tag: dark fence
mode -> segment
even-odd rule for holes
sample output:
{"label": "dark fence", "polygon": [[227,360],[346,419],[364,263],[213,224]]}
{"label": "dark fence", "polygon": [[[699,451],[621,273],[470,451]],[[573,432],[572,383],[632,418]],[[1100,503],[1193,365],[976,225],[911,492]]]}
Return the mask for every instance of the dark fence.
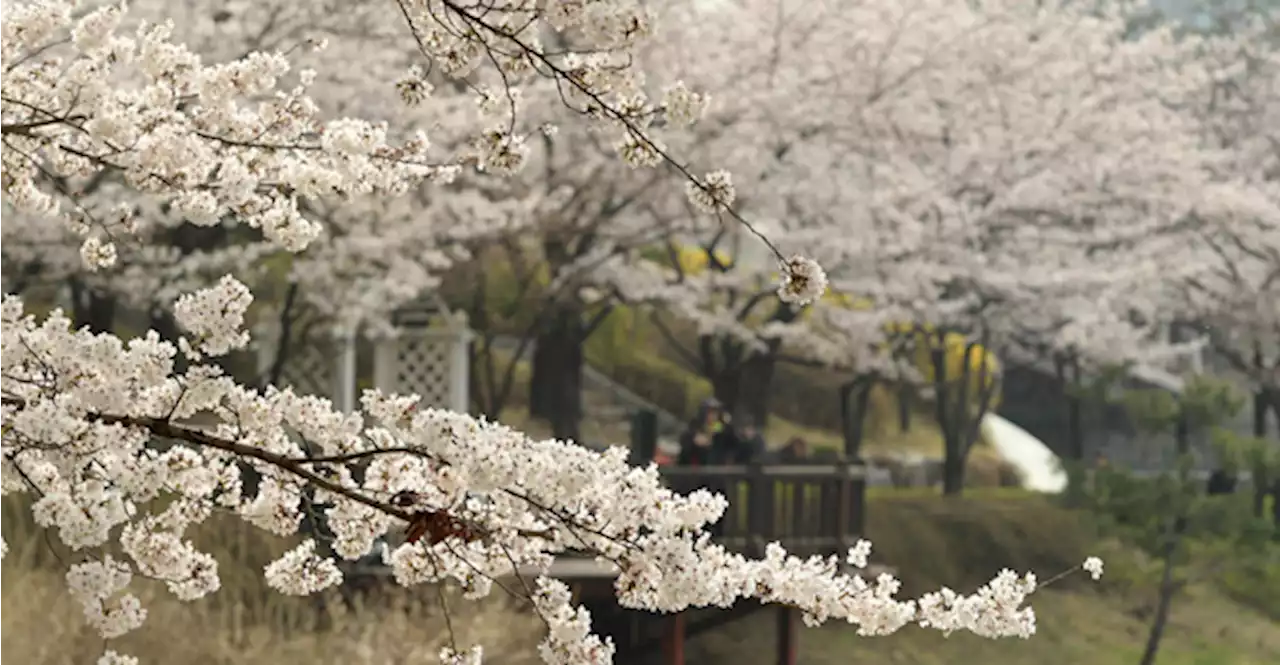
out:
{"label": "dark fence", "polygon": [[797,555],[826,555],[841,552],[853,545],[864,531],[866,467],[853,463],[819,464],[694,467],[665,467],[661,472],[670,487],[683,495],[701,488],[722,494],[730,501],[725,516],[714,528],[717,540],[729,548],[753,556],[761,556],[767,543],[777,541]]}

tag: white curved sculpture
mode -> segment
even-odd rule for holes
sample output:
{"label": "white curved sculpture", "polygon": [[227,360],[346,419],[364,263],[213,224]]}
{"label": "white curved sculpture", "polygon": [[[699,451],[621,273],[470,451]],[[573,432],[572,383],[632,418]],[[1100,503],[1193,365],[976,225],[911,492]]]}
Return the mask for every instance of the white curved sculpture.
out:
{"label": "white curved sculpture", "polygon": [[1034,491],[1056,493],[1063,491],[1067,485],[1067,477],[1061,466],[1057,457],[1045,444],[1010,421],[995,414],[987,414],[984,418],[983,425],[986,438],[994,447],[1001,458],[1017,468],[1023,480],[1023,487]]}

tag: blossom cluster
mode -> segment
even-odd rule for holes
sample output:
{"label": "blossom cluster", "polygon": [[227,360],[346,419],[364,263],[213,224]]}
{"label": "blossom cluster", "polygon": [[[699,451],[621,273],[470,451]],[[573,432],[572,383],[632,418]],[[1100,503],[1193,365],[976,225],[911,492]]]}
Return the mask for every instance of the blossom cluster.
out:
{"label": "blossom cluster", "polygon": [[[1114,5],[1103,12],[1071,2],[1026,3],[870,0],[853,4],[815,5],[748,1],[689,9],[699,18],[679,45],[693,52],[685,79],[733,71],[728,93],[710,87],[721,130],[706,141],[706,150],[734,168],[733,183],[782,257],[799,254],[820,262],[834,292],[819,311],[800,315],[754,295],[777,268],[774,259],[756,260],[734,235],[712,226],[699,236],[710,254],[733,251],[733,265],[684,276],[687,287],[669,291],[666,303],[710,337],[731,338],[753,352],[814,361],[873,375],[899,374],[888,331],[901,324],[940,327],[992,349],[1007,361],[1047,367],[1066,357],[1090,370],[1133,363],[1173,371],[1205,345],[1168,342],[1170,321],[1203,321],[1202,335],[1252,384],[1272,387],[1280,374],[1275,277],[1280,261],[1280,203],[1274,177],[1280,61],[1274,42],[1274,18],[1263,13],[1226,34],[1198,36],[1168,20],[1134,32],[1137,7]],[[714,189],[688,185],[698,207],[715,210]],[[796,270],[784,267],[782,297],[798,282]],[[760,17],[786,14],[785,29]],[[674,204],[664,212],[673,217],[686,213]]]}
{"label": "blossom cluster", "polygon": [[[204,287],[208,277],[181,275],[174,258],[152,255],[172,238],[166,232],[140,236],[160,218],[210,227],[242,222],[261,230],[269,245],[299,251],[336,226],[385,214],[379,211],[334,214],[323,199],[367,200],[412,191],[420,182],[450,183],[473,166],[488,174],[511,175],[530,161],[532,144],[526,131],[534,94],[568,104],[569,110],[593,119],[593,131],[615,135],[627,163],[655,165],[668,159],[660,133],[688,127],[708,111],[710,98],[679,80],[651,94],[632,59],[654,30],[653,5],[632,0],[499,3],[483,16],[464,4],[440,1],[405,3],[393,22],[378,17],[367,35],[354,40],[341,17],[320,20],[287,2],[262,9],[272,17],[258,32],[249,9],[139,1],[132,3],[143,20],[130,23],[125,4],[94,2],[86,15],[76,18],[73,0],[42,0],[18,5],[6,18],[5,60],[19,63],[4,73],[5,198],[23,216],[20,233],[9,224],[12,252],[34,252],[25,264],[49,268],[48,242],[74,239],[84,264],[94,271],[124,266],[109,276],[124,299],[174,290],[179,279]],[[404,19],[410,24],[418,59],[394,87],[410,108],[388,113],[384,97],[363,92],[345,95],[322,84],[351,80],[291,65],[297,50],[324,50],[328,29],[345,50],[324,57],[323,65],[350,65],[352,57],[377,58],[376,72],[402,60],[408,44],[388,47],[389,34],[402,35]],[[476,92],[486,128],[472,131],[470,119],[423,116],[452,111],[440,77]],[[732,188],[726,173],[688,190],[695,202],[714,195],[714,210],[734,214]],[[236,32],[246,43],[204,34],[210,14],[247,22]],[[340,238],[318,244],[370,264],[358,240]],[[421,214],[395,214],[378,232],[389,239],[388,226],[422,229]],[[186,271],[210,271],[209,262],[252,261],[225,251]],[[574,46],[567,50],[542,45],[546,28]],[[371,24],[367,10],[344,7],[354,25]],[[434,277],[414,266],[417,289],[434,287]],[[381,313],[352,294],[341,306]],[[392,120],[379,122],[332,116],[353,112]],[[208,65],[206,52],[224,58],[238,52],[234,60]],[[432,252],[417,238],[402,251]],[[532,122],[551,136],[554,117]],[[253,51],[263,42],[278,44],[279,51]],[[170,307],[172,296],[142,306]],[[69,186],[53,187],[51,177],[68,180]],[[159,288],[135,288],[146,281],[160,282]],[[69,264],[57,268],[73,273],[84,268]],[[180,17],[182,25],[164,21],[167,14]],[[248,246],[251,256],[267,250]]]}
{"label": "blossom cluster", "polygon": [[[260,230],[271,241],[294,252],[305,248],[321,231],[300,209],[299,197],[403,192],[409,184],[427,179],[448,180],[456,176],[456,165],[432,163],[424,133],[397,146],[388,143],[385,127],[355,119],[322,120],[306,92],[315,72],[297,72],[297,85],[287,90],[278,85],[292,70],[283,53],[254,52],[235,62],[210,65],[184,46],[171,42],[172,24],[142,24],[132,38],[116,34],[123,15],[122,6],[104,6],[76,20],[71,0],[45,0],[16,6],[4,17],[3,59],[16,64],[4,70],[3,123],[6,201],[19,211],[37,218],[59,219],[85,237],[83,255],[96,267],[113,264],[115,238],[130,235],[130,224],[102,218],[92,210],[58,197],[66,191],[46,183],[53,179],[86,179],[102,172],[118,173],[133,190],[158,197],[194,223],[213,225],[230,216]],[[59,35],[68,30],[73,34],[69,47],[57,48]]]}
{"label": "blossom cluster", "polygon": [[[76,549],[92,551],[118,534],[128,561],[105,558],[74,567],[67,580],[104,636],[114,637],[142,625],[146,613],[125,590],[133,574],[164,581],[179,598],[194,599],[217,589],[217,564],[182,537],[186,529],[222,507],[277,535],[296,533],[308,505],[324,506],[338,557],[350,560],[367,555],[390,529],[444,513],[452,527],[383,551],[384,558],[402,585],[453,581],[474,598],[490,594],[495,579],[521,569],[546,572],[555,555],[571,548],[594,553],[619,566],[618,598],[626,606],[670,613],[694,606],[727,606],[744,597],[799,607],[810,624],[839,619],[856,625],[863,634],[886,634],[911,624],[997,636],[1027,636],[1033,631],[1033,615],[1022,604],[1035,585],[1008,572],[969,598],[946,590],[914,602],[894,599],[899,583],[887,574],[870,581],[843,571],[840,557],[800,559],[773,543],[762,560],[748,559],[713,542],[705,528],[724,514],[726,499],[701,489],[684,497],[664,487],[655,467],[632,468],[620,448],[601,453],[558,440],[534,441],[506,427],[452,412],[416,408],[417,397],[365,392],[362,413],[337,413],[325,399],[270,389],[265,395],[238,385],[210,364],[175,372],[176,347],[153,334],[126,343],[111,335],[72,330],[60,311],[38,323],[15,297],[3,301],[3,490],[37,493],[36,518]],[[573,604],[564,584],[544,578],[532,600],[550,629],[541,654],[551,663],[603,663],[611,660],[612,645],[591,633],[588,613]],[[270,586],[290,594],[316,593],[342,581],[336,561],[319,556],[314,540],[307,540],[265,569]],[[234,338],[237,321],[217,308],[192,307],[187,325],[220,338]],[[245,492],[238,468],[244,462],[262,476],[256,492]],[[198,412],[211,413],[220,424],[197,428],[180,424]],[[860,543],[843,558],[865,564],[870,544]],[[150,502],[161,495],[176,499],[157,513]],[[450,660],[474,663],[479,651],[451,655]],[[218,302],[218,294],[198,293],[196,301]],[[162,450],[150,445],[157,439],[171,444]],[[314,505],[303,493],[315,489]]]}
{"label": "blossom cluster", "polygon": [[[724,515],[726,500],[705,490],[681,496],[664,487],[655,468],[631,468],[622,450],[599,453],[563,441],[535,441],[495,422],[419,406],[417,395],[362,395],[360,413],[343,413],[322,397],[234,382],[215,360],[247,345],[253,289],[230,275],[188,289],[189,275],[169,284],[167,248],[130,246],[157,217],[175,216],[201,230],[243,224],[259,230],[270,246],[195,258],[192,272],[213,272],[265,262],[275,247],[293,253],[321,244],[320,258],[297,257],[291,278],[315,276],[330,257],[339,268],[333,281],[382,271],[402,281],[365,297],[405,298],[432,279],[422,265],[448,261],[433,254],[416,262],[395,261],[383,256],[388,243],[405,243],[409,251],[440,252],[415,231],[419,209],[391,199],[420,186],[452,182],[471,165],[487,174],[518,174],[532,160],[531,140],[500,115],[513,114],[532,97],[514,83],[544,77],[566,104],[592,121],[629,167],[670,161],[659,129],[687,128],[708,113],[710,97],[679,81],[651,99],[633,62],[637,47],[654,32],[650,4],[638,0],[507,0],[484,12],[452,0],[402,3],[416,47],[438,72],[419,67],[389,84],[408,105],[424,108],[440,89],[438,74],[473,87],[485,131],[461,138],[456,153],[437,149],[416,129],[401,143],[387,123],[329,116],[311,96],[316,73],[295,69],[283,52],[258,52],[216,65],[171,39],[175,26],[144,22],[130,37],[121,36],[124,6],[101,6],[76,19],[76,2],[43,0],[0,7],[0,202],[42,223],[57,220],[79,238],[78,259],[101,274],[166,290],[180,334],[174,340],[153,331],[129,340],[76,328],[61,310],[40,320],[11,294],[0,302],[0,493],[30,492],[35,519],[85,560],[68,571],[67,582],[88,620],[107,639],[122,636],[146,623],[146,609],[129,590],[134,577],[155,579],[182,601],[219,591],[219,562],[193,545],[186,531],[221,509],[253,526],[290,537],[300,530],[304,514],[320,510],[334,539],[323,549],[311,537],[263,570],[273,590],[299,596],[323,591],[343,583],[339,560],[357,560],[374,552],[382,537],[399,528],[414,536],[393,549],[380,550],[397,583],[456,583],[474,600],[515,570],[548,570],[555,556],[567,550],[592,552],[619,567],[618,601],[654,612],[729,605],[744,598],[799,607],[807,622],[856,624],[862,634],[886,634],[913,625],[1009,638],[1034,633],[1034,615],[1025,604],[1037,581],[1007,571],[969,597],[946,589],[917,601],[898,600],[899,583],[888,574],[869,579],[857,572],[867,564],[869,545],[862,542],[842,557],[798,559],[774,543],[760,560],[745,558],[711,540],[707,527]],[[543,577],[532,594],[532,606],[549,625],[541,657],[558,665],[612,661],[613,645],[591,632],[589,613],[575,605],[565,585]],[[503,185],[446,198],[468,225],[494,224],[576,205],[577,189],[562,182],[542,200],[499,208],[487,195]],[[776,297],[787,307],[818,301],[831,278],[813,259],[773,248],[782,281]],[[617,246],[576,257],[575,269],[596,265],[611,289],[643,297],[667,291],[663,270],[623,271]],[[733,215],[741,202],[732,177],[724,170],[689,177],[680,199],[707,215]],[[376,204],[361,210],[399,221],[394,229],[329,209],[325,201],[374,196]],[[105,199],[128,191],[128,201],[89,206],[76,191],[113,178]],[[834,226],[777,229],[822,249]],[[441,653],[445,663],[476,664],[484,653],[477,647]],[[127,665],[137,661],[109,650],[99,665]],[[343,229],[345,243],[315,243],[326,230]],[[258,476],[252,491],[243,482],[244,466]],[[1101,561],[1084,566],[1094,577],[1101,573]],[[555,32],[565,43],[542,45]],[[814,342],[837,354],[829,339]]]}

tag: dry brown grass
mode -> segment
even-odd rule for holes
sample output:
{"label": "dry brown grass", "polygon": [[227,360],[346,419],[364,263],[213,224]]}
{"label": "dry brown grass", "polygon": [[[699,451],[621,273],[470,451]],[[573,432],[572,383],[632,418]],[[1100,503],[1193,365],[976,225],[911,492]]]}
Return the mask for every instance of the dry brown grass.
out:
{"label": "dry brown grass", "polygon": [[[193,535],[198,545],[218,558],[225,587],[212,597],[191,603],[178,602],[158,585],[134,582],[149,613],[143,628],[113,642],[108,647],[139,657],[144,663],[180,663],[184,665],[276,665],[337,663],[390,665],[404,663],[437,662],[438,652],[449,640],[435,588],[389,589],[372,593],[345,604],[336,595],[321,599],[285,597],[267,589],[261,578],[261,567],[288,544],[230,518],[212,520]],[[63,580],[64,562],[77,561],[77,556],[62,549],[52,550],[17,500],[5,499],[2,528],[10,550],[3,562],[0,590],[0,630],[3,661],[27,665],[93,664],[107,645],[83,622],[80,607],[68,594]],[[473,603],[447,593],[454,636],[459,646],[484,645],[488,661],[521,665],[538,661],[535,649],[543,628],[535,616],[504,597]]]}

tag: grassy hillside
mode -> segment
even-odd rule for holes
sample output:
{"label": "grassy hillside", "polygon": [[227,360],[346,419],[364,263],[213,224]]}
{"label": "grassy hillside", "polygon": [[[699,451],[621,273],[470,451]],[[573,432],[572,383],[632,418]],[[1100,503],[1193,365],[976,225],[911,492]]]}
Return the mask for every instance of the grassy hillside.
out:
{"label": "grassy hillside", "polygon": [[[804,665],[847,665],[851,663],[921,665],[1137,665],[1146,635],[1146,622],[1135,617],[1131,605],[1103,595],[1048,591],[1038,594],[1033,602],[1038,614],[1038,634],[1029,640],[988,640],[965,634],[947,636],[914,628],[889,637],[861,638],[849,627],[837,626],[801,630],[798,662]],[[1280,628],[1258,616],[1243,614],[1238,607],[1213,594],[1196,591],[1175,607],[1173,621],[1157,662],[1161,665],[1272,665],[1280,660]],[[761,614],[692,641],[688,652],[689,662],[707,665],[761,662],[747,660],[747,654],[769,653],[773,647],[772,616]]]}
{"label": "grassy hillside", "polygon": [[[1126,572],[1125,557],[1113,544],[1099,543],[1088,522],[1041,499],[1008,490],[978,490],[970,500],[947,502],[912,491],[874,492],[867,531],[876,545],[875,559],[896,567],[911,596],[944,584],[968,591],[1004,566],[1051,575],[1077,564],[1089,552],[1108,558],[1108,577],[1099,585],[1076,577],[1033,598],[1040,617],[1040,633],[1029,641],[989,641],[967,635],[943,636],[915,628],[887,638],[860,638],[846,625],[802,630],[800,662],[806,665],[861,663],[920,665],[1136,665],[1153,594]],[[141,657],[144,663],[180,663],[196,665],[367,664],[433,662],[446,637],[436,594],[430,587],[382,595],[348,609],[330,602],[330,616],[319,615],[311,599],[284,598],[264,588],[259,570],[288,544],[229,519],[214,519],[194,534],[198,546],[215,554],[222,565],[224,587],[212,598],[184,605],[148,587],[143,595],[150,612],[145,628],[119,641],[118,648]],[[64,549],[51,550],[14,498],[4,500],[3,532],[10,551],[3,561],[2,608],[2,657],[14,663],[77,665],[94,662],[103,642],[83,626],[80,610],[66,593],[62,577],[63,564],[76,558]],[[1280,630],[1275,623],[1232,602],[1212,588],[1196,585],[1178,600],[1159,665],[1269,665],[1280,661]],[[458,600],[450,603],[460,641],[484,643],[488,662],[517,665],[538,662],[534,647],[542,630],[537,618],[502,600],[478,605]],[[763,613],[690,641],[688,662],[699,665],[756,665],[773,648],[772,615]]]}
{"label": "grassy hillside", "polygon": [[[1134,575],[1132,553],[1114,543],[1101,542],[1086,518],[1053,506],[1046,500],[1011,491],[982,491],[960,502],[911,495],[915,492],[884,491],[873,494],[868,519],[868,535],[875,545],[873,559],[894,566],[904,583],[904,595],[912,596],[944,585],[968,592],[1003,567],[1036,572],[1042,580],[1078,564],[1088,554],[1101,554],[1108,562],[1108,573],[1098,584],[1078,575],[1035,595],[1032,602],[1038,613],[1038,634],[1030,640],[986,640],[962,633],[948,637],[915,628],[884,638],[860,638],[852,628],[834,625],[801,631],[799,662],[805,665],[861,663],[920,665],[1137,665],[1145,639],[1155,591],[1149,576]],[[1157,662],[1161,665],[1269,665],[1280,661],[1280,625],[1263,615],[1235,603],[1214,586],[1194,585],[1175,601],[1173,617]],[[765,612],[690,642],[689,662],[709,665],[753,662],[748,655],[771,652],[774,636],[771,614]]]}

